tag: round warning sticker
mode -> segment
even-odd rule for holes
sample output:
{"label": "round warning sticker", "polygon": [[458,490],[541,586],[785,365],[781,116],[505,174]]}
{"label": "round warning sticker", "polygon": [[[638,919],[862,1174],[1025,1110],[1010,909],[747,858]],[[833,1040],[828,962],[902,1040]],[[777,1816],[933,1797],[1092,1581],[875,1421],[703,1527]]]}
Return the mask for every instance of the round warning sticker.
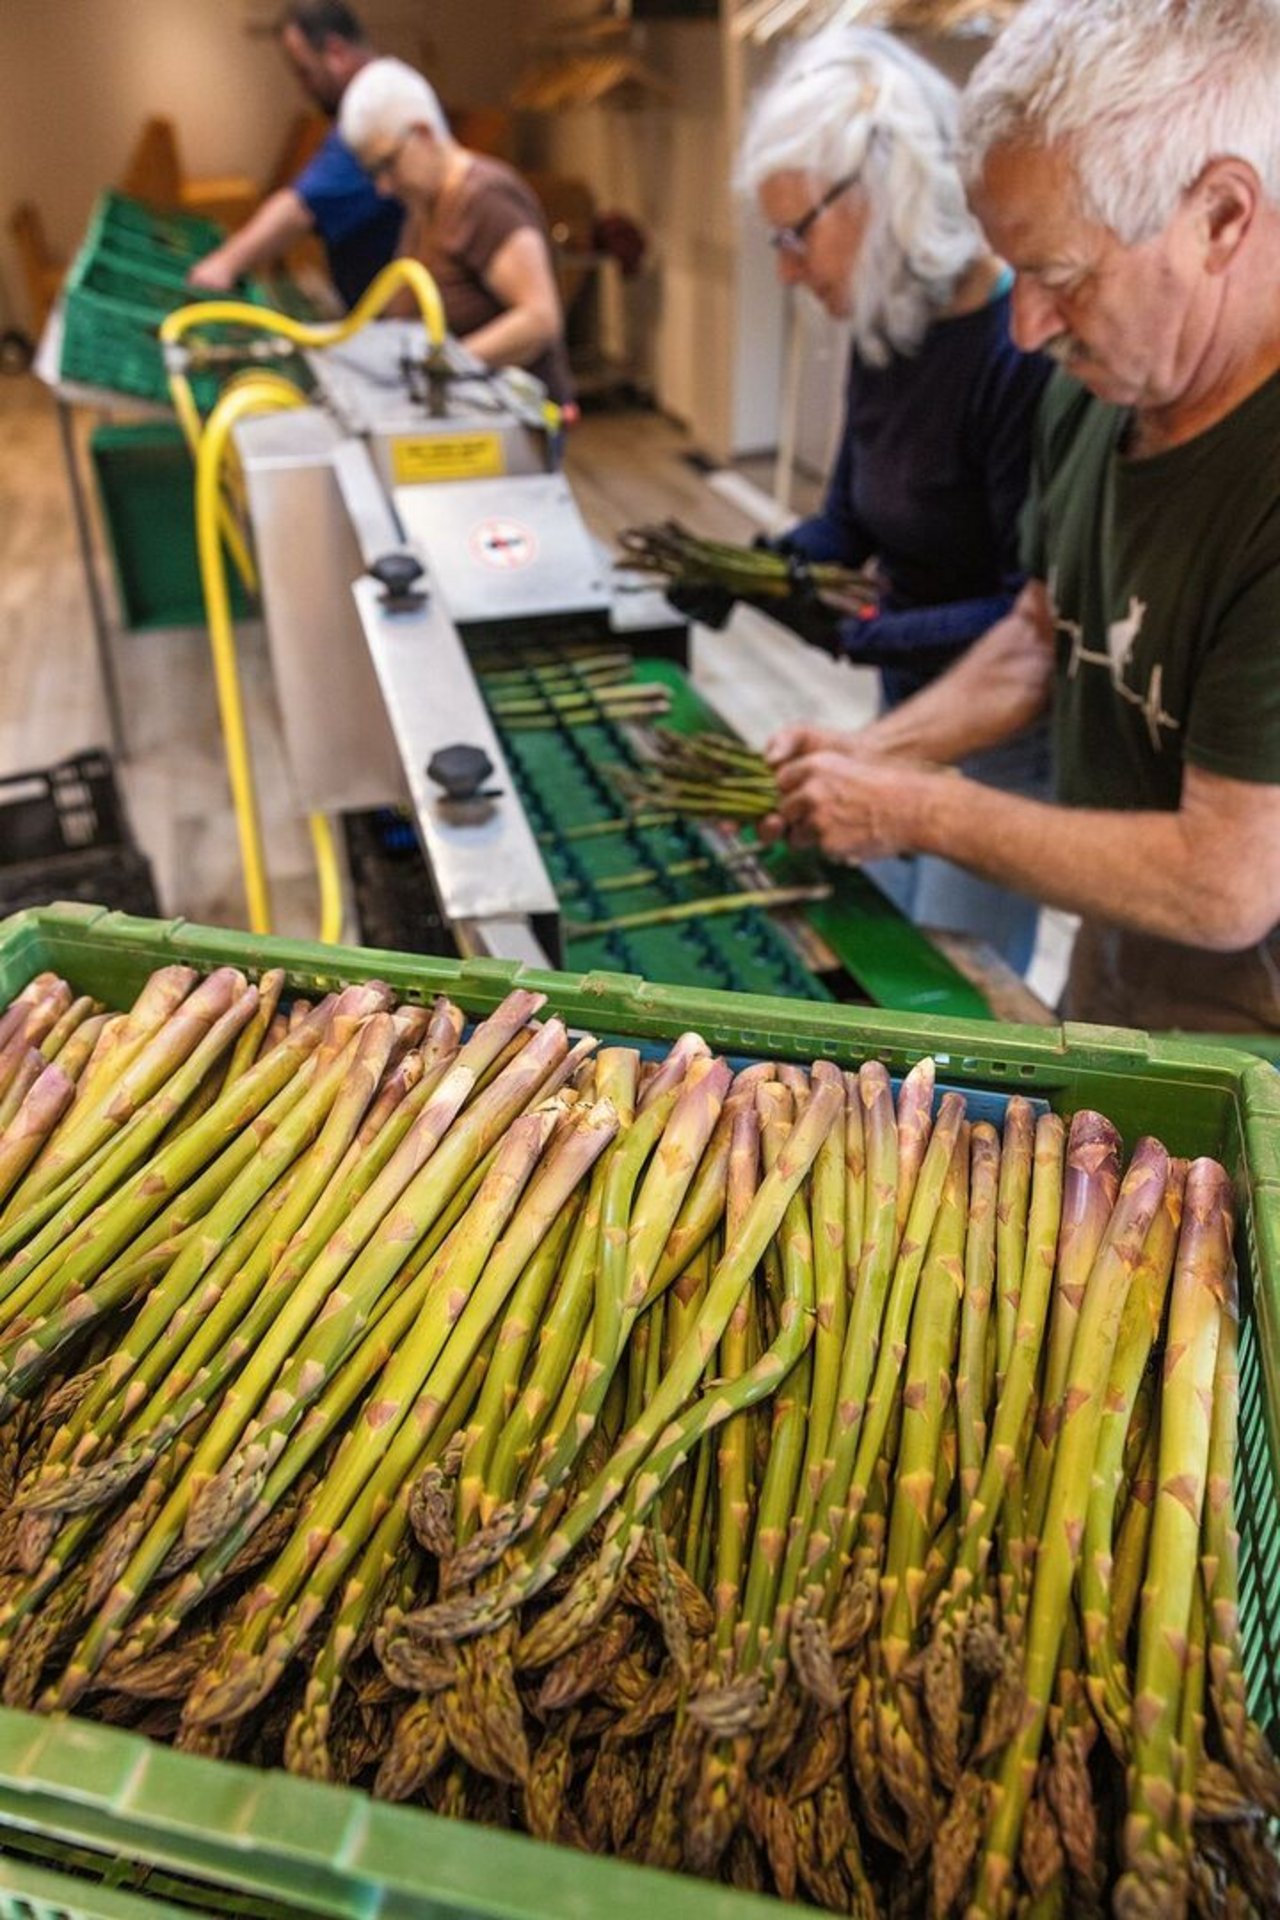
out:
{"label": "round warning sticker", "polygon": [[520,522],[504,517],[492,517],[484,520],[473,530],[469,543],[474,556],[485,565],[500,570],[514,570],[531,564],[537,557],[537,542],[532,531]]}

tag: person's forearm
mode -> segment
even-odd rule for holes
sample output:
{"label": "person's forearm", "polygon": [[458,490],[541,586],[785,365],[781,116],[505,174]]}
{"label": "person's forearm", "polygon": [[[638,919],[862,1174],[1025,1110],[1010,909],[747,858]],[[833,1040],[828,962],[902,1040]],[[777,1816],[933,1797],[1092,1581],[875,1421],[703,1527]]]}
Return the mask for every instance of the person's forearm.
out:
{"label": "person's forearm", "polygon": [[885,610],[869,616],[852,616],[840,620],[836,626],[834,646],[842,656],[854,662],[878,667],[915,669],[922,675],[946,671],[979,639],[1010,613],[1011,596],[1007,594],[930,606]]}
{"label": "person's forearm", "polygon": [[1028,728],[1049,706],[1052,661],[1032,620],[1020,603],[963,654],[954,666],[909,700],[883,715],[856,736],[858,747],[948,765],[1010,738]]}
{"label": "person's forearm", "polygon": [[1014,796],[951,773],[902,773],[906,790],[901,795],[901,842],[914,851],[942,856],[995,882],[1050,905],[1185,944],[1223,951],[1234,951],[1263,937],[1267,926],[1256,924],[1259,910],[1211,835],[1175,812],[1117,812],[1056,806]]}
{"label": "person's forearm", "polygon": [[526,366],[540,357],[557,340],[559,329],[556,319],[535,308],[513,307],[461,339],[461,345],[491,367]]}
{"label": "person's forearm", "polygon": [[260,266],[274,263],[291,247],[312,231],[313,220],[305,204],[292,189],[286,188],[270,196],[244,226],[233,233],[218,251],[219,258],[234,277],[238,278]]}

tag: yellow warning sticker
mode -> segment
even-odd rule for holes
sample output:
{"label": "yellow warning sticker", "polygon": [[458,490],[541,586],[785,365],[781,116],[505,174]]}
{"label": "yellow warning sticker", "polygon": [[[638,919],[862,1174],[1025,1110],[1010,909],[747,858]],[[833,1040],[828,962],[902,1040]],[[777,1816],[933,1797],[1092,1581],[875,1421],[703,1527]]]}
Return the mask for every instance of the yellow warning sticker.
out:
{"label": "yellow warning sticker", "polygon": [[481,431],[428,437],[401,437],[392,442],[392,463],[395,483],[403,485],[502,476],[505,470],[501,435],[496,432]]}

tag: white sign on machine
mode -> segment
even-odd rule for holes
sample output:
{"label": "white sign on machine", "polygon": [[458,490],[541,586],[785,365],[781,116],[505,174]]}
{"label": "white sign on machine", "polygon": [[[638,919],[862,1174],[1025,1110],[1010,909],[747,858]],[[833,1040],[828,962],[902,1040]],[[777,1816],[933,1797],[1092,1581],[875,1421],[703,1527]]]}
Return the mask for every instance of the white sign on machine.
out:
{"label": "white sign on machine", "polygon": [[612,598],[609,569],[588,535],[567,480],[559,473],[402,486],[395,488],[395,506],[409,543],[427,560],[431,576],[454,620],[464,624],[585,611],[608,612]]}
{"label": "white sign on machine", "polygon": [[470,539],[471,551],[481,563],[501,572],[510,571],[531,565],[537,558],[538,542],[531,528],[516,520],[502,517],[486,517],[475,526]]}

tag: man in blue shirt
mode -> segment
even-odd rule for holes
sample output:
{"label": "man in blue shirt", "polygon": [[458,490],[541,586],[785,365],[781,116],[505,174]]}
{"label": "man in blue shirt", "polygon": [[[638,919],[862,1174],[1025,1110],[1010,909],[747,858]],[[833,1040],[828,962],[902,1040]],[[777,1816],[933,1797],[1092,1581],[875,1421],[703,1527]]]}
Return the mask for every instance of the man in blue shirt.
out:
{"label": "man in blue shirt", "polygon": [[[209,294],[226,293],[246,274],[275,263],[298,242],[314,232],[324,244],[333,283],[344,304],[350,308],[380,270],[395,256],[403,218],[400,202],[380,195],[334,128],[294,182],[268,197],[248,223],[191,270],[190,285]],[[324,112],[334,117],[350,80],[376,56],[358,19],[343,0],[298,0],[283,13],[278,31],[281,50],[303,88]]]}

